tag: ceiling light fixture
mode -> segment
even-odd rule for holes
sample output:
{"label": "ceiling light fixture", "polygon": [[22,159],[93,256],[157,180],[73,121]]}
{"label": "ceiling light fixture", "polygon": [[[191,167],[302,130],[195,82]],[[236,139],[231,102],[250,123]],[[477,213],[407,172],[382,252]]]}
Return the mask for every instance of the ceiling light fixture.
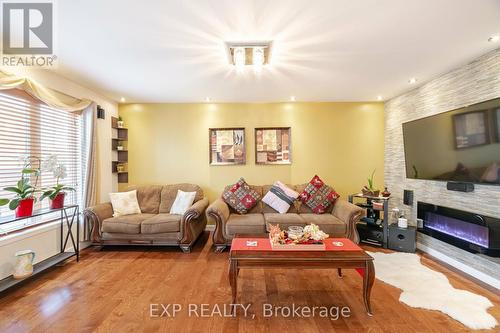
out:
{"label": "ceiling light fixture", "polygon": [[123,97],[121,97],[120,100],[121,103],[124,103],[125,102],[125,98]]}
{"label": "ceiling light fixture", "polygon": [[226,42],[226,46],[228,57],[229,63],[241,69],[246,65],[253,65],[257,69],[261,68],[264,65],[269,63],[271,45],[271,41],[265,41],[261,42]]}
{"label": "ceiling light fixture", "polygon": [[205,99],[205,103],[206,101],[207,103],[211,101],[210,97],[206,97]]}
{"label": "ceiling light fixture", "polygon": [[377,95],[377,100],[380,101],[382,101],[383,97],[379,95],[378,97]]}
{"label": "ceiling light fixture", "polygon": [[489,37],[488,40],[490,42],[496,42],[500,41],[500,35],[493,35]]}
{"label": "ceiling light fixture", "polygon": [[410,78],[408,81],[409,84],[415,84],[417,81],[417,79],[413,77],[414,78]]}
{"label": "ceiling light fixture", "polygon": [[296,97],[295,96],[291,96],[290,99],[290,101],[295,102],[296,101]]}
{"label": "ceiling light fixture", "polygon": [[246,55],[245,48],[241,47],[235,47],[233,53],[233,62],[236,67],[241,68],[245,65],[246,61]]}
{"label": "ceiling light fixture", "polygon": [[252,62],[254,69],[256,72],[260,72],[264,63],[265,59],[264,49],[261,47],[255,47],[253,48],[252,57]]}

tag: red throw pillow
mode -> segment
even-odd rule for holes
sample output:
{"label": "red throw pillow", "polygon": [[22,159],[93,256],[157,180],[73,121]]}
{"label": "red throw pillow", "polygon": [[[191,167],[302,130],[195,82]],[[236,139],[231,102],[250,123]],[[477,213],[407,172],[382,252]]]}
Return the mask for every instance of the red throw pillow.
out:
{"label": "red throw pillow", "polygon": [[238,182],[231,186],[226,188],[222,194],[223,200],[230,206],[239,214],[246,214],[249,210],[255,206],[260,199],[260,195],[247,184],[242,177]]}
{"label": "red throw pillow", "polygon": [[329,206],[334,204],[337,198],[341,197],[336,191],[322,181],[319,176],[315,175],[312,179],[307,185],[304,190],[300,195],[300,200],[309,207],[310,207],[315,214],[323,214],[327,210]]}

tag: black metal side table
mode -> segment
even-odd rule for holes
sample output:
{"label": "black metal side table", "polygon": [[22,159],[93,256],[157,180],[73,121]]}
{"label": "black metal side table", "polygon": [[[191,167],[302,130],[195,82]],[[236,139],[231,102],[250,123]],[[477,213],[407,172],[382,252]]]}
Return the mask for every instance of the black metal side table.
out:
{"label": "black metal side table", "polygon": [[[0,280],[0,293],[27,281],[32,279],[36,276],[50,268],[66,260],[75,256],[78,263],[79,260],[79,250],[80,228],[79,205],[69,205],[59,209],[45,209],[34,211],[31,216],[19,218],[10,217],[0,218],[0,225],[36,217],[41,217],[55,213],[60,212],[60,251],[59,253],[33,265],[33,274],[23,279],[16,279],[12,276]],[[69,241],[73,247],[73,251],[65,251]],[[76,222],[76,239],[73,231],[73,227]],[[67,230],[65,231],[65,226]]]}

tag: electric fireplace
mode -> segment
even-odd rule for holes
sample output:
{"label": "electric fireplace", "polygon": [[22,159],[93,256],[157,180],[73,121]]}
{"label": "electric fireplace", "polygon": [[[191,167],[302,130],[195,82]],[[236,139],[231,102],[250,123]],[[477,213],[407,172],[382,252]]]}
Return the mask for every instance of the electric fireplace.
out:
{"label": "electric fireplace", "polygon": [[419,231],[438,239],[471,252],[482,253],[496,257],[500,257],[500,218],[495,218],[474,213],[435,205],[422,202],[418,202],[417,206],[418,210],[417,216],[424,221]]}

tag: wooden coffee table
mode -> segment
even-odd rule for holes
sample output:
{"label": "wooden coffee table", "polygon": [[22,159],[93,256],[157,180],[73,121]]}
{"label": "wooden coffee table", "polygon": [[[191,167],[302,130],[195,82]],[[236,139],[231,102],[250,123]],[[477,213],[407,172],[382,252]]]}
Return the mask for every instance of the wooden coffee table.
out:
{"label": "wooden coffee table", "polygon": [[[269,240],[267,234],[238,234],[234,237],[229,257],[230,264],[229,273],[229,277],[232,293],[232,303],[235,304],[237,299],[237,279],[240,268],[287,268],[304,269],[311,268],[322,269],[337,268],[338,275],[342,276],[341,268],[356,269],[363,274],[363,296],[364,304],[367,314],[371,316],[372,312],[370,302],[370,296],[375,276],[373,258],[351,241],[348,239],[330,238],[324,241],[328,242],[326,251],[275,251],[270,248]],[[258,248],[246,246],[241,244],[246,244],[246,240],[256,240],[258,243]],[[335,248],[330,245],[335,241],[342,242],[346,247]]]}

